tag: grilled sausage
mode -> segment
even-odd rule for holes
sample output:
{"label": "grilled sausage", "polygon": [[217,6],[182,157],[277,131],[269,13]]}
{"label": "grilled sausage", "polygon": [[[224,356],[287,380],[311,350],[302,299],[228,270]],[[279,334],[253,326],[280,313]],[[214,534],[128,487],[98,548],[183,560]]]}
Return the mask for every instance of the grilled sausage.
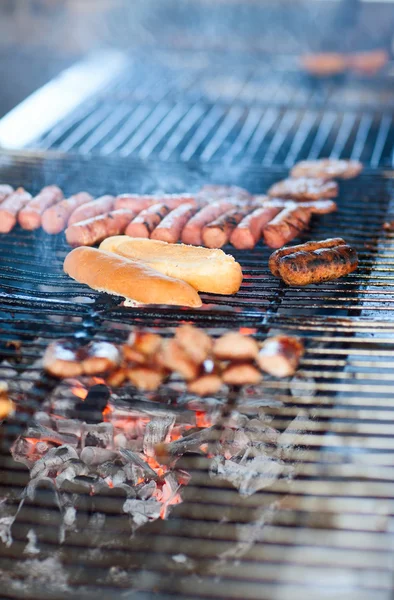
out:
{"label": "grilled sausage", "polygon": [[17,216],[19,211],[30,202],[32,198],[31,194],[27,192],[24,188],[20,187],[6,198],[0,205],[0,233],[9,233],[15,225],[17,221]]}
{"label": "grilled sausage", "polygon": [[204,226],[216,219],[229,210],[234,207],[234,202],[229,199],[217,201],[202,208],[187,222],[182,231],[181,239],[183,243],[198,246],[203,246],[202,231]]}
{"label": "grilled sausage", "polygon": [[132,210],[137,210],[141,211],[155,204],[164,204],[170,208],[171,210],[176,208],[182,204],[191,204],[196,205],[197,201],[193,195],[184,193],[185,194],[161,194],[149,195],[125,194],[118,196],[115,200],[115,209],[126,208]]}
{"label": "grilled sausage", "polygon": [[299,252],[307,252],[316,250],[320,248],[331,248],[347,244],[342,238],[330,238],[325,240],[317,242],[313,241],[277,250],[271,254],[268,265],[271,272],[275,277],[279,277],[279,261],[285,256]]}
{"label": "grilled sausage", "polygon": [[268,225],[263,228],[263,234],[265,242],[269,247],[276,248],[280,248],[293,239],[308,227],[311,217],[311,212],[309,209],[297,207],[289,207],[281,211]]}
{"label": "grilled sausage", "polygon": [[261,237],[262,228],[272,220],[281,210],[281,208],[274,206],[264,206],[255,210],[243,219],[232,233],[229,241],[238,249],[250,249],[254,247]]}
{"label": "grilled sausage", "polygon": [[164,241],[170,243],[175,243],[179,240],[183,227],[196,211],[194,204],[182,204],[168,214],[154,230],[151,235],[151,239]]}
{"label": "grilled sausage", "polygon": [[11,186],[7,184],[0,184],[0,204],[2,203],[4,199],[14,192],[14,188]]}
{"label": "grilled sausage", "polygon": [[88,192],[80,192],[67,199],[65,199],[51,207],[45,210],[42,216],[42,226],[45,231],[50,234],[57,234],[64,230],[67,226],[68,220],[75,209],[93,200],[93,198]]}
{"label": "grilled sausage", "polygon": [[68,226],[72,225],[103,214],[108,212],[112,210],[114,205],[115,198],[110,195],[105,195],[92,201],[91,201],[75,209],[72,213],[68,221]]}
{"label": "grilled sausage", "polygon": [[151,206],[142,211],[131,221],[126,230],[126,235],[133,237],[149,238],[153,231],[162,220],[170,211],[169,207],[166,205],[158,203]]}
{"label": "grilled sausage", "polygon": [[294,375],[304,351],[303,343],[296,337],[284,335],[279,335],[268,339],[264,342],[257,358],[257,362],[260,368],[267,373],[276,377],[288,377]]}
{"label": "grilled sausage", "polygon": [[372,75],[376,73],[385,66],[385,65],[389,60],[389,55],[386,50],[382,49],[351,54],[347,57],[347,64],[350,69],[361,74]]}
{"label": "grilled sausage", "polygon": [[290,200],[276,198],[272,198],[265,206],[274,206],[284,208],[292,207],[296,207],[305,208],[310,210],[312,214],[329,214],[337,211],[337,204],[334,200],[326,199],[315,200],[313,201],[297,202]]}
{"label": "grilled sausage", "polygon": [[204,246],[211,248],[220,248],[227,243],[232,233],[237,226],[249,212],[250,212],[256,207],[248,204],[248,207],[242,208],[240,207],[231,209],[207,225],[203,228],[202,237]]}
{"label": "grilled sausage", "polygon": [[313,178],[301,177],[299,178],[289,178],[281,181],[273,185],[268,191],[268,196],[287,199],[291,199],[296,201],[311,200],[317,200],[323,198],[332,198],[338,196],[338,184],[333,181],[329,181],[319,178]]}
{"label": "grilled sausage", "polygon": [[18,214],[18,221],[23,229],[31,230],[38,229],[41,225],[41,218],[46,209],[59,202],[63,199],[63,192],[55,185],[43,187],[40,193],[27,204]]}
{"label": "grilled sausage", "polygon": [[358,259],[356,251],[347,245],[340,245],[335,248],[319,248],[315,250],[307,252],[297,252],[293,254],[289,254],[281,258],[279,262],[279,274],[285,283],[291,286],[302,286],[334,280],[349,274],[357,268],[358,264]]}
{"label": "grilled sausage", "polygon": [[250,200],[251,196],[248,191],[242,188],[237,186],[217,185],[208,184],[203,186],[198,193],[198,198],[204,198],[210,201],[220,199],[230,199],[236,200],[241,202]]}
{"label": "grilled sausage", "polygon": [[68,227],[65,232],[67,241],[72,247],[83,246],[91,246],[110,236],[122,234],[130,222],[137,214],[133,211],[125,209],[120,209],[88,219],[79,223],[76,223]]}
{"label": "grilled sausage", "polygon": [[329,180],[335,178],[349,179],[355,177],[361,173],[363,166],[359,161],[355,160],[331,159],[321,159],[317,160],[308,160],[302,161],[296,164],[291,171],[291,176],[295,178],[308,177],[325,179]]}
{"label": "grilled sausage", "polygon": [[346,72],[347,66],[346,58],[343,54],[337,53],[330,53],[319,53],[302,56],[300,60],[302,66],[309,74],[317,76],[331,76]]}

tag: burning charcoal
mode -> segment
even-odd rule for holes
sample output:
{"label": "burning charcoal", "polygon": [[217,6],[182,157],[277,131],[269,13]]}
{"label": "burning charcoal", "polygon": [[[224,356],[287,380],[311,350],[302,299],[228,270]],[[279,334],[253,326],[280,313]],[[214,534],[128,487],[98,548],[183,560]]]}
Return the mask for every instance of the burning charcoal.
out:
{"label": "burning charcoal", "polygon": [[70,434],[74,435],[78,438],[81,438],[82,432],[82,422],[72,419],[58,419],[55,421],[57,432],[65,434]]}
{"label": "burning charcoal", "polygon": [[202,375],[193,381],[189,382],[187,386],[188,392],[195,394],[202,397],[216,394],[220,389],[222,385],[222,380],[220,376],[216,374],[212,373]]}
{"label": "burning charcoal", "polygon": [[64,480],[72,480],[76,477],[82,475],[89,475],[89,468],[84,462],[79,459],[71,459],[59,470],[56,479],[56,483],[59,488]]}
{"label": "burning charcoal", "polygon": [[142,500],[146,500],[149,498],[151,498],[156,491],[157,490],[157,486],[155,482],[154,481],[150,481],[150,482],[143,484],[142,484],[136,488],[136,492],[137,498],[141,499]]}
{"label": "burning charcoal", "polygon": [[222,447],[221,452],[225,458],[229,459],[235,456],[239,455],[243,455],[250,444],[250,440],[244,431],[242,430],[235,431],[231,429],[226,428],[223,432],[221,438],[221,445]]}
{"label": "burning charcoal", "polygon": [[24,435],[27,438],[35,439],[61,445],[78,445],[78,437],[72,434],[61,433],[49,428],[39,424],[33,426],[28,428]]}
{"label": "burning charcoal", "polygon": [[144,470],[135,464],[130,463],[126,463],[123,467],[124,471],[126,475],[126,479],[130,484],[134,486],[137,485],[138,481],[140,481],[145,478],[144,477]]}
{"label": "burning charcoal", "polygon": [[38,454],[42,455],[46,453],[50,448],[50,447],[47,442],[37,442],[36,446],[35,444],[35,449],[37,453]]}
{"label": "burning charcoal", "polygon": [[257,361],[262,370],[276,377],[287,377],[293,375],[297,368],[304,351],[303,345],[299,339],[295,337],[284,335],[280,335],[267,339],[263,344],[258,356]]}
{"label": "burning charcoal", "polygon": [[195,379],[198,375],[199,371],[199,365],[193,361],[180,345],[173,339],[172,340],[168,340],[164,343],[160,352],[158,355],[158,362],[164,367],[169,370],[180,374],[184,379],[189,380]]}
{"label": "burning charcoal", "polygon": [[119,451],[122,456],[126,462],[132,463],[139,467],[143,470],[145,478],[150,479],[156,480],[160,479],[159,475],[141,458],[138,454],[126,449],[121,448]]}
{"label": "burning charcoal", "polygon": [[156,457],[161,463],[166,464],[171,458],[180,456],[187,452],[194,452],[198,450],[203,443],[211,442],[216,440],[218,432],[215,427],[209,427],[169,443],[165,443],[157,444],[155,448],[155,453]]}
{"label": "burning charcoal", "polygon": [[114,444],[115,448],[119,448],[123,447],[123,448],[127,446],[127,440],[126,436],[122,433],[118,433],[120,434],[115,435],[114,440]]}
{"label": "burning charcoal", "polygon": [[110,463],[109,461],[97,466],[96,471],[100,476],[110,487],[114,486],[119,485],[126,482],[127,478],[126,473],[124,469],[122,464],[117,464],[111,461]]}
{"label": "burning charcoal", "polygon": [[[89,495],[93,493],[95,489],[97,489],[100,484],[97,476],[82,475],[76,477],[71,481],[67,479],[62,482],[61,486],[61,490],[70,494],[85,494]],[[105,484],[101,484],[101,486]]]}
{"label": "burning charcoal", "polygon": [[161,369],[142,366],[129,369],[127,374],[130,381],[137,389],[145,391],[155,391],[161,384],[165,378],[166,374],[162,369]]}
{"label": "burning charcoal", "polygon": [[[51,419],[47,412],[43,411],[37,411],[34,416],[34,419],[36,423],[42,426],[45,426],[50,428],[51,424]],[[57,420],[61,422],[62,419]],[[57,422],[55,421],[55,422],[57,426]],[[56,428],[60,431],[58,427]]]}
{"label": "burning charcoal", "polygon": [[110,391],[106,385],[98,384],[91,387],[88,392],[86,397],[83,401],[79,400],[75,406],[75,416],[86,422],[86,423],[97,424],[101,423],[102,419],[102,412],[107,404],[110,397]]}
{"label": "burning charcoal", "polygon": [[43,368],[53,376],[62,378],[75,377],[82,375],[82,364],[78,358],[77,352],[74,348],[72,343],[65,341],[64,342],[58,341],[50,344],[46,349],[43,359]]}
{"label": "burning charcoal", "polygon": [[253,338],[237,332],[231,332],[224,335],[215,341],[213,349],[213,353],[216,358],[220,360],[226,360],[247,361],[254,360],[258,354],[258,344]]}
{"label": "burning charcoal", "polygon": [[155,455],[154,450],[155,445],[166,440],[167,437],[175,422],[175,416],[171,415],[160,417],[155,417],[147,424],[143,441],[143,450],[146,455],[152,457]]}
{"label": "burning charcoal", "polygon": [[238,386],[247,385],[251,385],[258,384],[262,380],[262,376],[259,370],[253,365],[249,363],[235,363],[229,365],[224,371],[222,375],[223,380],[225,384]]}
{"label": "burning charcoal", "polygon": [[30,469],[35,462],[34,453],[34,445],[23,437],[18,437],[12,445],[10,450],[13,458],[16,462],[22,463]]}
{"label": "burning charcoal", "polygon": [[78,455],[75,449],[71,446],[67,445],[63,445],[56,448],[52,448],[45,456],[37,461],[33,466],[30,473],[31,477],[33,478],[38,476],[42,473],[51,469],[56,468],[67,462],[69,460],[78,458]]}
{"label": "burning charcoal", "polygon": [[86,446],[96,446],[102,448],[113,448],[113,427],[112,423],[88,424],[84,423],[82,426],[82,433],[81,444],[83,449]]}
{"label": "burning charcoal", "polygon": [[159,518],[162,507],[161,503],[153,498],[146,500],[130,499],[126,500],[123,506],[123,511],[130,515],[135,525],[139,527],[150,521],[155,520]]}
{"label": "burning charcoal", "polygon": [[274,460],[267,456],[261,455],[243,464],[230,460],[226,460],[221,457],[215,457],[212,462],[210,473],[211,477],[225,480],[231,483],[238,489],[240,494],[244,496],[249,496],[256,492],[269,486],[279,477],[283,470],[283,465],[278,461]]}
{"label": "burning charcoal", "polygon": [[190,325],[182,325],[176,329],[175,336],[175,340],[192,360],[196,364],[201,365],[209,356],[212,350],[213,342],[210,336],[200,329]]}
{"label": "burning charcoal", "polygon": [[120,354],[118,349],[113,344],[106,342],[92,342],[86,349],[86,356],[83,360],[82,367],[84,374],[89,375],[95,375],[114,369],[120,362]]}
{"label": "burning charcoal", "polygon": [[94,446],[85,446],[80,455],[81,460],[87,465],[92,466],[99,465],[103,463],[108,461],[113,460],[118,456],[117,452],[100,447]]}
{"label": "burning charcoal", "polygon": [[61,508],[61,504],[59,495],[56,489],[54,481],[49,477],[40,475],[34,478],[32,478],[25,489],[25,494],[28,499],[33,500],[36,494],[38,488],[45,490],[49,490],[53,492],[53,496],[59,508]]}
{"label": "burning charcoal", "polygon": [[8,387],[7,383],[0,381],[0,421],[4,419],[13,414],[14,410],[15,410],[15,406],[11,399],[9,398],[8,393]]}
{"label": "burning charcoal", "polygon": [[277,442],[279,436],[279,432],[275,429],[267,425],[259,419],[251,419],[245,427],[244,431],[250,441],[255,442],[262,442],[268,444],[273,444]]}

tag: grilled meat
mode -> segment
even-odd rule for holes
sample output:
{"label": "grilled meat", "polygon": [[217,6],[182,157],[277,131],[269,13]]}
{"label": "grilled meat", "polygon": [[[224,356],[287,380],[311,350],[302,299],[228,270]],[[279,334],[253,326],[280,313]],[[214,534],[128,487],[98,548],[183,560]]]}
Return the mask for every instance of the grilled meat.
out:
{"label": "grilled meat", "polygon": [[83,246],[91,246],[101,241],[110,236],[118,235],[123,233],[131,220],[135,217],[136,213],[130,210],[124,209],[119,209],[108,213],[96,216],[81,222],[75,223],[67,228],[65,232],[67,241],[72,247]]}
{"label": "grilled meat", "polygon": [[50,234],[57,234],[64,230],[67,226],[68,220],[73,212],[79,207],[92,201],[93,197],[87,192],[81,192],[63,200],[51,207],[46,209],[42,216],[42,226],[45,231]]}
{"label": "grilled meat", "polygon": [[41,226],[42,216],[46,209],[59,202],[63,199],[63,192],[56,185],[54,185],[44,187],[38,195],[27,203],[18,214],[18,221],[23,229],[32,230],[37,229]]}
{"label": "grilled meat", "polygon": [[363,168],[362,164],[356,160],[330,159],[322,159],[318,160],[306,160],[298,163],[291,169],[291,176],[294,178],[318,178],[328,180],[337,178],[346,179],[354,178],[360,174]]}
{"label": "grilled meat", "polygon": [[268,192],[269,196],[278,198],[291,199],[297,201],[314,200],[318,200],[322,198],[335,198],[338,194],[338,184],[333,181],[328,181],[321,178],[302,177],[298,178],[291,178],[285,179],[271,186]]}
{"label": "grilled meat", "polygon": [[294,375],[304,351],[304,347],[298,338],[285,335],[279,335],[268,339],[263,344],[257,358],[257,363],[262,370],[267,373],[276,377],[288,377]]}
{"label": "grilled meat", "polygon": [[296,237],[308,227],[311,217],[312,212],[308,209],[296,206],[283,209],[263,230],[263,234],[265,242],[270,248],[279,248]]}

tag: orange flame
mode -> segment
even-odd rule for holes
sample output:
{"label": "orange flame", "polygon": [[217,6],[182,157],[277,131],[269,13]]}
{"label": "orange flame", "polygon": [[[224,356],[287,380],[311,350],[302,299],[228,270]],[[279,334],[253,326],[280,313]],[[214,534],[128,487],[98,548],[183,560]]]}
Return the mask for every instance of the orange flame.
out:
{"label": "orange flame", "polygon": [[251,335],[256,333],[257,331],[257,329],[256,328],[240,327],[239,330],[240,333],[244,335]]}
{"label": "orange flame", "polygon": [[208,417],[206,413],[202,411],[196,411],[195,416],[196,422],[196,426],[201,428],[205,428],[210,427],[212,423],[211,422]]}
{"label": "orange flame", "polygon": [[88,391],[86,388],[82,387],[73,387],[71,390],[72,393],[79,398],[83,400],[87,397],[88,393]]}

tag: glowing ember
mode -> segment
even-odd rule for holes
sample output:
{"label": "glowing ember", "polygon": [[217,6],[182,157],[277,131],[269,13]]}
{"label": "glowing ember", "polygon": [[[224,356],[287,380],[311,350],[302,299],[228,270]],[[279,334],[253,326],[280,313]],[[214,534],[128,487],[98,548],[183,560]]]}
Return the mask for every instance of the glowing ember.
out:
{"label": "glowing ember", "polygon": [[256,333],[257,331],[257,329],[255,328],[241,327],[240,329],[239,327],[239,332],[244,335],[252,335]]}
{"label": "glowing ember", "polygon": [[87,397],[88,393],[88,391],[86,388],[82,387],[73,387],[71,390],[72,393],[77,397],[83,400]]}
{"label": "glowing ember", "polygon": [[209,427],[213,424],[212,423],[208,417],[207,413],[202,411],[196,411],[195,415],[196,421],[196,426],[200,428],[205,428]]}

